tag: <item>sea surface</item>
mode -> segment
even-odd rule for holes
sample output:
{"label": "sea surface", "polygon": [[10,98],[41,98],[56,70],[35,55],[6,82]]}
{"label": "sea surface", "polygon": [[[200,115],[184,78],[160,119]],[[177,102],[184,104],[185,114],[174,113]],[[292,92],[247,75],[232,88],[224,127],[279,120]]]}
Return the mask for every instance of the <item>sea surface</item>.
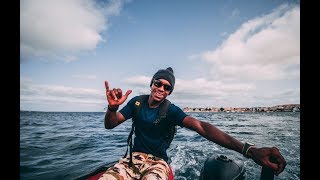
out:
{"label": "sea surface", "polygon": [[[117,160],[124,155],[127,147],[126,140],[131,128],[131,120],[128,120],[122,124],[111,130],[104,129],[104,112],[34,112],[20,111],[20,179],[25,180],[57,179],[62,180],[71,180],[89,173],[103,165]],[[276,180],[295,180],[300,179],[300,112],[260,112],[230,113],[224,112],[216,113],[203,112],[199,113],[187,113],[200,120],[208,122],[233,136],[241,141],[247,141],[255,143],[258,147],[269,146],[277,146],[287,161],[286,169],[278,176],[274,176]],[[203,164],[208,157],[215,157],[219,155],[225,155],[229,158],[242,163],[246,169],[246,175],[248,180],[255,180],[260,178],[261,166],[255,164],[252,159],[247,159],[237,152],[227,149],[207,140],[193,131],[179,127],[177,133],[168,151],[169,158],[176,180],[198,180]]]}

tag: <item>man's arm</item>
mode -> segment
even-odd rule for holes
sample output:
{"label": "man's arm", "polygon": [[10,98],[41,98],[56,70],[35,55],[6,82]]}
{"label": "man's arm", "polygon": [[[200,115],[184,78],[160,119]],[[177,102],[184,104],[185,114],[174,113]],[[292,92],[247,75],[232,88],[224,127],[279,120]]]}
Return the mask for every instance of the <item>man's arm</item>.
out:
{"label": "man's arm", "polygon": [[244,144],[236,139],[217,128],[209,123],[201,121],[198,120],[190,116],[186,116],[183,121],[183,125],[187,128],[195,131],[205,138],[222,146],[226,148],[234,150],[240,153],[241,153]]}
{"label": "man's arm", "polygon": [[113,112],[109,110],[109,107],[107,111],[108,112],[106,112],[104,120],[104,124],[106,129],[112,129],[120,124],[125,121],[125,117],[119,112]]}
{"label": "man's arm", "polygon": [[[183,125],[187,128],[195,131],[207,139],[229,149],[231,149],[241,153],[244,146],[243,143],[217,128],[209,123],[201,121],[189,116],[186,116],[183,121]],[[281,154],[278,148],[274,147],[266,147],[258,148],[254,146],[247,151],[247,157],[253,159],[255,163],[260,164],[258,165],[266,166],[272,169],[277,176],[283,171],[287,164],[285,160]],[[271,162],[271,158],[275,160]]]}
{"label": "man's arm", "polygon": [[132,91],[133,90],[128,90],[123,96],[122,91],[122,90],[118,88],[114,88],[111,90],[110,91],[108,81],[105,81],[106,95],[108,102],[108,108],[105,116],[104,123],[106,129],[111,129],[115,127],[120,124],[126,120],[124,116],[119,112],[117,112],[118,109],[120,105],[124,103],[128,96]]}

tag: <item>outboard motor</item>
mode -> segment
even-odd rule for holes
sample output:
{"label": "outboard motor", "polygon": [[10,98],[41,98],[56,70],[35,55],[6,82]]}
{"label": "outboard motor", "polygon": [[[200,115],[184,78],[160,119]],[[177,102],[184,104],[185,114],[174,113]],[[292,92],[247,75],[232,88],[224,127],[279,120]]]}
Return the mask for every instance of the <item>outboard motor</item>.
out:
{"label": "outboard motor", "polygon": [[245,180],[246,178],[246,171],[242,162],[240,162],[229,159],[224,155],[221,155],[217,157],[212,156],[209,158],[207,158],[205,162],[203,167],[202,167],[199,180]]}

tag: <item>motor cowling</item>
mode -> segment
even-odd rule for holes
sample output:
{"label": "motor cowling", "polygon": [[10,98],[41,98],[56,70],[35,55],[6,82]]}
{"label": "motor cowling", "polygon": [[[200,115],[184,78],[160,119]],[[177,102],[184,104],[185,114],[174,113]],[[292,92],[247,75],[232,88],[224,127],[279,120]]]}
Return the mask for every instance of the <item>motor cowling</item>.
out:
{"label": "motor cowling", "polygon": [[207,158],[201,170],[199,180],[245,180],[246,178],[246,171],[242,162],[233,160],[224,155],[221,155],[217,156],[212,156],[208,158]]}

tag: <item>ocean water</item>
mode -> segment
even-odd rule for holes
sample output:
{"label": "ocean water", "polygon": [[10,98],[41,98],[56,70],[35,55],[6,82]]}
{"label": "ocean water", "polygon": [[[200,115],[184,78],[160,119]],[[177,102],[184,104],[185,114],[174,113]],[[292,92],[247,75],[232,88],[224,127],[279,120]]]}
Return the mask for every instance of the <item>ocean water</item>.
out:
{"label": "ocean water", "polygon": [[[71,180],[89,173],[101,166],[119,159],[124,155],[127,147],[126,140],[131,128],[131,119],[111,130],[104,129],[104,112],[32,112],[20,111],[20,179],[25,180],[57,179],[62,180]],[[300,179],[300,112],[270,112],[234,113],[187,113],[198,119],[210,123],[233,136],[241,141],[249,141],[255,143],[258,147],[269,146],[277,146],[287,161],[286,169],[278,176],[274,176],[276,180],[295,180]],[[177,133],[168,151],[168,153],[176,180],[194,180],[198,179],[205,160],[209,157],[221,155],[225,155],[229,158],[243,163],[246,170],[248,180],[260,179],[261,167],[253,162],[253,160],[245,158],[240,154],[234,151],[227,149],[207,140],[193,131],[183,128],[178,127]]]}

